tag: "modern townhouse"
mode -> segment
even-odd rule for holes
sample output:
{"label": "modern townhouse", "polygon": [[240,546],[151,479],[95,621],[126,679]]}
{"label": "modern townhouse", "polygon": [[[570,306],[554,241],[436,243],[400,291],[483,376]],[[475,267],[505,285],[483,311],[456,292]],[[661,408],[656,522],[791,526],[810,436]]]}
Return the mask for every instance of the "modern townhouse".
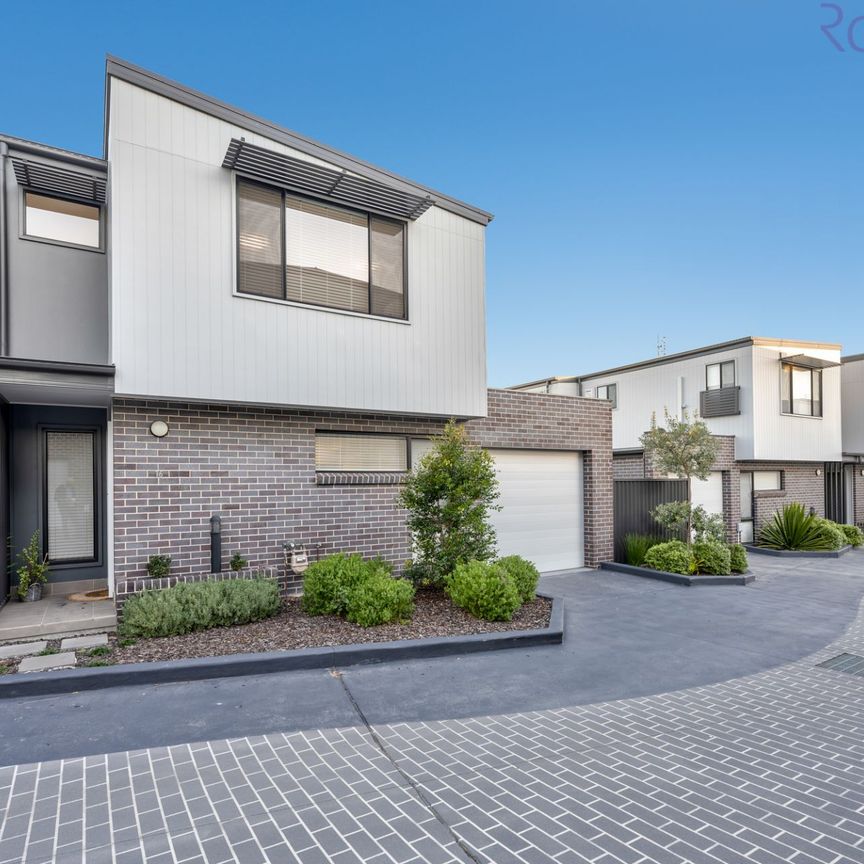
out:
{"label": "modern townhouse", "polygon": [[692,481],[691,500],[724,517],[729,539],[752,540],[765,520],[787,502],[795,500],[837,521],[853,521],[852,476],[844,464],[843,431],[841,425],[841,345],[748,337],[575,377],[558,377],[516,386],[514,390],[596,398],[610,402],[613,409],[614,476],[617,480],[655,478],[659,475],[645,457],[639,438],[655,418],[662,423],[665,411],[675,417],[699,414],[720,442],[717,460],[707,481]]}
{"label": "modern townhouse", "polygon": [[847,520],[864,526],[864,354],[843,356],[841,369],[843,449],[844,453],[844,489]]}
{"label": "modern townhouse", "polygon": [[502,510],[495,516],[501,553],[520,552],[547,570],[594,564],[610,556],[612,541],[611,411],[608,403],[486,389],[484,235],[492,215],[112,57],[107,63],[104,161],[5,136],[0,147],[2,193],[0,394],[2,398],[0,520],[14,555],[36,530],[51,564],[49,589],[59,592],[105,585],[119,598],[140,587],[148,555],[169,554],[175,579],[205,579],[211,571],[211,516],[220,516],[223,560],[237,550],[256,568],[280,568],[285,544],[384,556],[398,566],[410,555],[409,537],[396,498],[404,474],[450,417],[468,423],[472,438],[492,451],[500,474]]}

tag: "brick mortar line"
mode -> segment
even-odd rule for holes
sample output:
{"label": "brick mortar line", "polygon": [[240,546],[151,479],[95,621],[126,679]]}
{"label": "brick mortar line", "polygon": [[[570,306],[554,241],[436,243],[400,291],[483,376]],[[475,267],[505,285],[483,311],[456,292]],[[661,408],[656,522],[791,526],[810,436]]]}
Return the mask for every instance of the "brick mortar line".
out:
{"label": "brick mortar line", "polygon": [[424,793],[417,782],[399,765],[366,717],[364,712],[351,691],[342,673],[338,670],[333,670],[333,675],[338,679],[349,702],[374,745],[388,761],[407,785],[417,799],[427,810],[445,829],[468,860],[474,864],[483,864],[483,859],[462,840]]}

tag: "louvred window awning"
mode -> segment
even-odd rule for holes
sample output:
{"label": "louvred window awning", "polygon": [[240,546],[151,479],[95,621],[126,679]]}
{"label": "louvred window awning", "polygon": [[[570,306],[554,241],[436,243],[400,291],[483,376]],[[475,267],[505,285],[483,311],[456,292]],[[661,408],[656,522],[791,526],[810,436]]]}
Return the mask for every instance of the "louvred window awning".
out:
{"label": "louvred window awning", "polygon": [[17,182],[22,186],[43,193],[103,205],[106,199],[106,178],[90,174],[17,157],[11,158]]}
{"label": "louvred window awning", "polygon": [[245,177],[278,186],[282,188],[376,214],[408,220],[415,220],[435,203],[431,196],[423,196],[342,170],[326,167],[267,149],[236,138],[231,140],[222,164],[224,168],[233,170]]}
{"label": "louvred window awning", "polygon": [[798,354],[790,356],[784,356],[780,357],[781,363],[811,369],[823,369],[841,366],[840,362],[833,361],[804,354]]}

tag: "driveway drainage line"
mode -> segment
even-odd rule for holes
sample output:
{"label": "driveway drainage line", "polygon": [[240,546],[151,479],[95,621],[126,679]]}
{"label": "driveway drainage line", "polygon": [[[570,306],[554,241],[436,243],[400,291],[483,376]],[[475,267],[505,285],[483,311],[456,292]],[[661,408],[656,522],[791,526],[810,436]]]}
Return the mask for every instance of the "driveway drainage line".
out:
{"label": "driveway drainage line", "polygon": [[401,768],[369,722],[346,682],[343,675],[339,670],[334,668],[330,673],[338,679],[352,707],[375,746],[384,756],[402,778],[420,802],[445,829],[457,845],[470,861],[476,864],[482,864],[482,859],[459,837],[409,774]]}

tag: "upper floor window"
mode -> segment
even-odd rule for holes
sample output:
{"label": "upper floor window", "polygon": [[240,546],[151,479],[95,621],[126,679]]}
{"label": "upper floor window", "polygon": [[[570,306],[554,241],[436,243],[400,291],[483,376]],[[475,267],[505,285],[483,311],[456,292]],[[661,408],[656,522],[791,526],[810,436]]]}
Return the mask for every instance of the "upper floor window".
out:
{"label": "upper floor window", "polygon": [[822,416],[822,370],[795,366],[784,362],[781,366],[781,412],[787,414],[818,417]]}
{"label": "upper floor window", "polygon": [[39,238],[61,243],[98,249],[100,245],[100,207],[53,197],[27,191],[25,195],[24,208],[24,234],[29,237]]}
{"label": "upper floor window", "polygon": [[317,306],[401,319],[406,319],[405,225],[401,222],[296,196],[281,190],[240,180],[237,185],[238,257],[238,292]]}
{"label": "upper floor window", "polygon": [[609,384],[596,387],[595,394],[596,398],[608,400],[612,403],[612,408],[617,408],[617,384]]}
{"label": "upper floor window", "polygon": [[735,386],[735,360],[706,365],[706,390],[711,390],[722,389]]}

